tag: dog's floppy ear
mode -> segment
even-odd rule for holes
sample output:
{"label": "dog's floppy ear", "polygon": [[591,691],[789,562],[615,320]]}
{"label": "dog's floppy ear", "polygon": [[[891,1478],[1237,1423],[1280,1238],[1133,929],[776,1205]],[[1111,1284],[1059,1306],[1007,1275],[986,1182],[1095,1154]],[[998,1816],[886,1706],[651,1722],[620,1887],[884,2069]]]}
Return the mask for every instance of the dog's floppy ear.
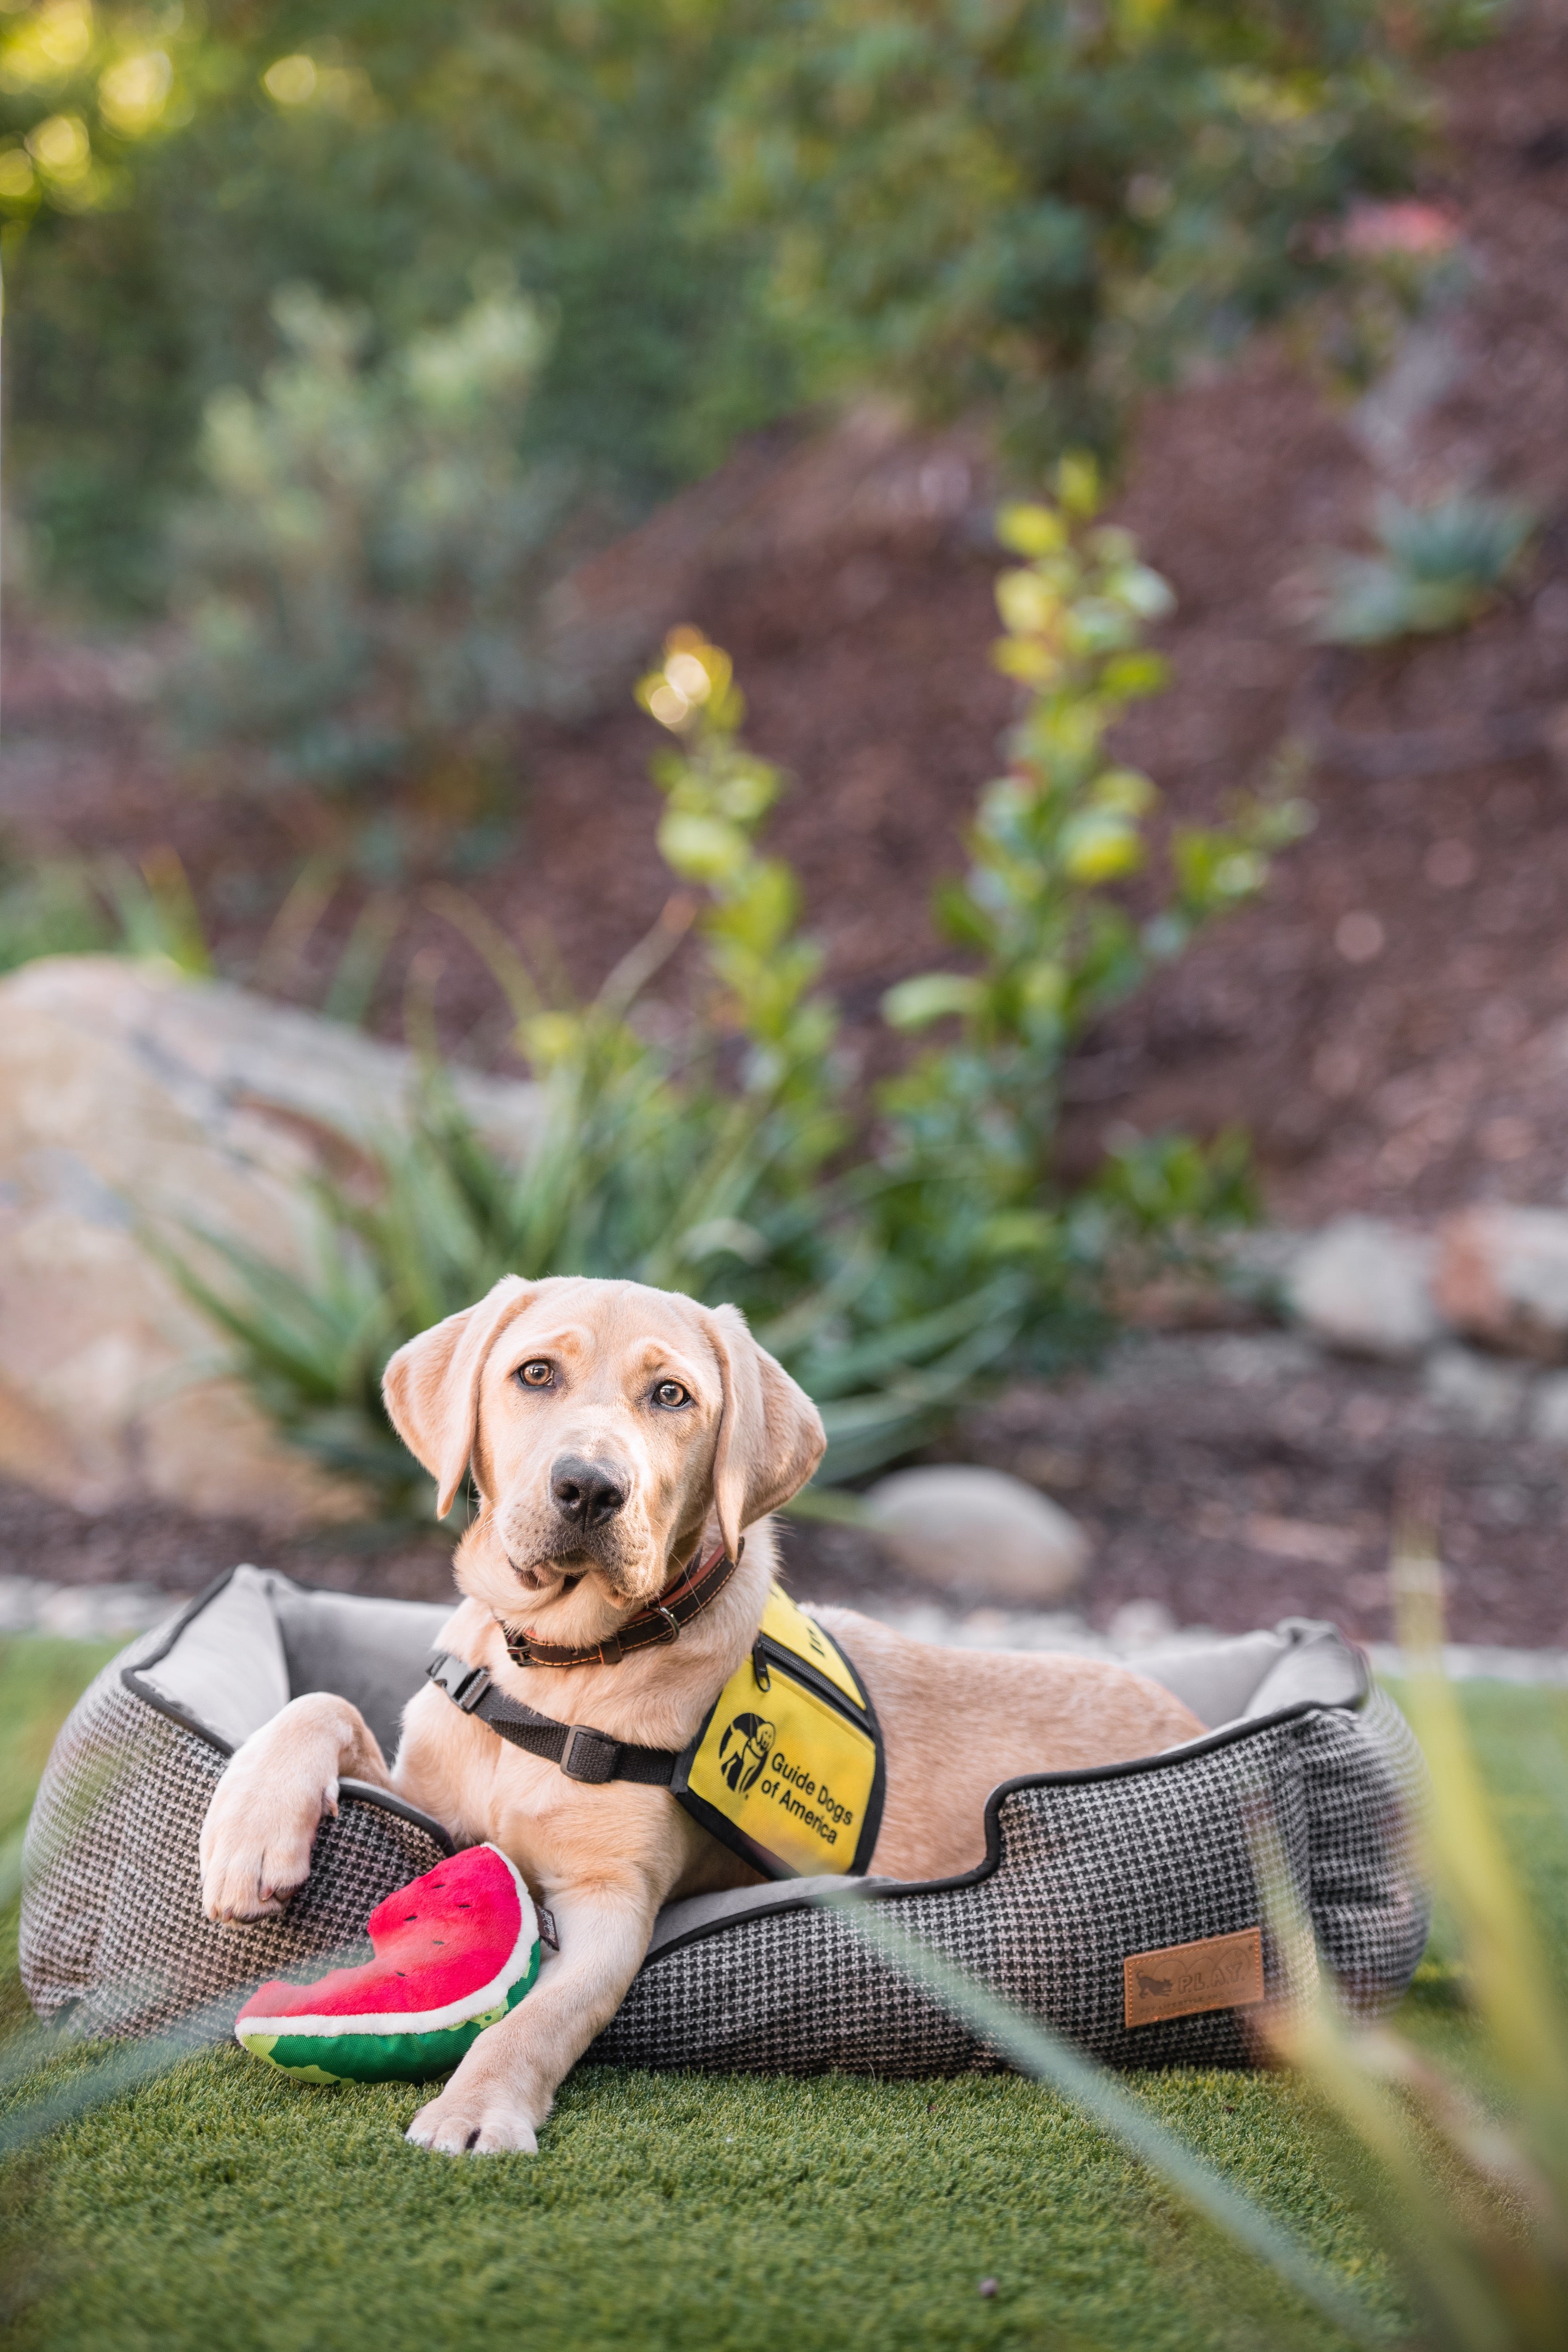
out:
{"label": "dog's floppy ear", "polygon": [[499,1332],[533,1296],[538,1286],[515,1276],[503,1276],[478,1304],[449,1317],[405,1344],[391,1358],[383,1375],[383,1396],[394,1427],[418,1461],[438,1482],[437,1517],[445,1519],[465,1478],[476,1434],[480,1375]]}
{"label": "dog's floppy ear", "polygon": [[713,1468],[714,1504],[726,1554],[734,1559],[742,1530],[788,1499],[805,1485],[823,1455],[826,1441],[820,1416],[806,1393],[752,1338],[740,1311],[731,1305],[705,1311],[704,1322],[721,1370],[723,1400]]}

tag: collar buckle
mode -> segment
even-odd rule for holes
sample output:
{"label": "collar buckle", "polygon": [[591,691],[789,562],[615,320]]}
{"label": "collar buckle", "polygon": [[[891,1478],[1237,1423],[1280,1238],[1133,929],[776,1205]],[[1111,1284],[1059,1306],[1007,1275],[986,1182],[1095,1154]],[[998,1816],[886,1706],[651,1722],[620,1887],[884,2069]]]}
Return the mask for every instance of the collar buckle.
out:
{"label": "collar buckle", "polygon": [[474,1666],[450,1654],[438,1651],[427,1665],[426,1674],[463,1712],[472,1713],[491,1685],[491,1676],[485,1665]]}

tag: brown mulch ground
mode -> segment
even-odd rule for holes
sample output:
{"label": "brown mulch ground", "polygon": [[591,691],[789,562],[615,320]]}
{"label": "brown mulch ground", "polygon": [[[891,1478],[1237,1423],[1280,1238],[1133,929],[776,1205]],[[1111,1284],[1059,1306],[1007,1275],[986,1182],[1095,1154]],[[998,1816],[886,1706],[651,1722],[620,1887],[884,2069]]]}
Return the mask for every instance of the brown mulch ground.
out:
{"label": "brown mulch ground", "polygon": [[[1209,816],[1261,773],[1286,736],[1331,723],[1363,747],[1320,757],[1310,782],[1317,830],[1280,860],[1268,896],[1086,1042],[1068,1076],[1068,1160],[1086,1166],[1118,1127],[1248,1125],[1277,1218],[1307,1223],[1348,1207],[1416,1217],[1479,1197],[1559,1201],[1568,1168],[1568,784],[1548,740],[1568,688],[1568,30],[1527,24],[1447,68],[1452,154],[1433,190],[1460,215],[1474,283],[1447,320],[1447,390],[1405,433],[1395,474],[1418,495],[1462,482],[1528,496],[1543,526],[1521,587],[1464,637],[1328,665],[1302,641],[1292,591],[1316,547],[1355,542],[1375,485],[1357,422],[1268,349],[1224,383],[1192,389],[1150,410],[1121,509],[1181,597],[1168,636],[1178,683],[1126,730],[1178,817]],[[962,857],[959,835],[1008,711],[1008,691],[987,666],[994,560],[976,527],[985,485],[959,444],[910,444],[867,463],[876,493],[832,500],[833,464],[784,437],[741,456],[727,485],[597,566],[598,592],[658,623],[691,617],[732,650],[751,702],[751,740],[794,778],[773,838],[797,866],[853,1035],[874,1054],[881,990],[929,956],[928,889]],[[1037,1476],[1094,1525],[1102,1545],[1092,1613],[1137,1592],[1220,1624],[1326,1606],[1376,1633],[1391,1492],[1410,1448],[1436,1443],[1407,1376],[1331,1368],[1278,1374],[1235,1386],[1118,1378],[997,1407],[965,1444]],[[24,631],[9,644],[0,817],[21,847],[180,847],[226,970],[309,1003],[320,998],[369,884],[346,881],[313,935],[288,950],[270,927],[302,856],[323,839],[320,814],[178,784],[148,714],[148,651]],[[546,924],[578,985],[591,985],[656,915],[667,887],[653,849],[652,726],[624,705],[584,727],[536,729],[520,758],[510,854],[470,887],[512,929]],[[1469,1639],[1568,1639],[1550,1567],[1564,1496],[1553,1462],[1508,1440],[1448,1439],[1455,1632]],[[160,1521],[90,1528],[21,1502],[0,1504],[0,1550],[22,1573],[134,1574],[178,1587],[257,1545],[241,1530]],[[410,960],[439,956],[438,1006],[448,1040],[481,1061],[504,1052],[505,1019],[479,962],[411,888],[372,1018],[395,1034]],[[879,1570],[847,1539],[802,1533],[803,1582],[847,1591]],[[1353,1532],[1333,1559],[1291,1559],[1265,1521]],[[1533,712],[1542,746],[1521,757],[1464,749]],[[380,1559],[375,1580],[421,1590],[429,1561]],[[1431,772],[1422,747],[1435,734],[1468,762]],[[327,1558],[320,1572],[355,1581],[369,1570]]]}
{"label": "brown mulch ground", "polygon": [[1025,1388],[970,1420],[962,1451],[1037,1481],[1073,1511],[1095,1540],[1087,1612],[1099,1625],[1132,1599],[1163,1601],[1178,1622],[1239,1630],[1291,1614],[1333,1617],[1361,1640],[1393,1638],[1388,1561],[1394,1525],[1413,1507],[1433,1519],[1447,1579],[1445,1605],[1449,1638],[1465,1643],[1568,1646],[1568,1580],[1562,1574],[1565,1454],[1522,1433],[1518,1405],[1489,1430],[1404,1369],[1328,1359],[1295,1334],[1170,1335],[1125,1342],[1100,1378],[1080,1377],[1052,1391]]}
{"label": "brown mulch ground", "polygon": [[[1447,772],[1369,778],[1331,758],[1319,761],[1309,788],[1320,817],[1313,839],[1281,861],[1268,898],[1110,1028],[1077,1073],[1083,1124],[1245,1121],[1257,1132],[1276,1211],[1307,1222],[1348,1206],[1416,1216],[1476,1197],[1558,1201],[1568,1164],[1565,775],[1541,749],[1524,759],[1475,758]],[[1182,679],[1176,695],[1139,716],[1136,745],[1180,807],[1215,806],[1331,689],[1340,722],[1374,759],[1437,731],[1453,750],[1520,715],[1568,710],[1568,449],[1560,424],[1568,355],[1568,40],[1562,31],[1520,32],[1449,69],[1454,165],[1442,193],[1458,210],[1476,282],[1444,333],[1454,370],[1447,394],[1412,435],[1397,482],[1410,495],[1470,485],[1527,497],[1543,520],[1534,563],[1519,593],[1464,636],[1330,663],[1301,649],[1281,606],[1314,544],[1352,544],[1373,480],[1345,425],[1275,358],[1261,355],[1241,380],[1168,404],[1153,421],[1124,510],[1182,596],[1170,643]]]}

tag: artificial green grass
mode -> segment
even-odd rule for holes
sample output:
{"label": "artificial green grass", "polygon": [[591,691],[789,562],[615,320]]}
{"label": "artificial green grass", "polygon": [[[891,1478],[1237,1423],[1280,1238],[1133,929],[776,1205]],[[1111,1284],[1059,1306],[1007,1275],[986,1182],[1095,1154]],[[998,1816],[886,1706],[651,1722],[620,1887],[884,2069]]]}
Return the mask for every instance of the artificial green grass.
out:
{"label": "artificial green grass", "polygon": [[96,1643],[38,1636],[0,1637],[0,1840],[24,1825],[33,1792],[59,1725],[80,1691],[120,1646],[116,1643]]}
{"label": "artificial green grass", "polygon": [[58,1727],[75,1699],[119,1645],[33,1636],[0,1638],[0,2036],[12,2030],[30,2015],[17,1974],[16,1937],[21,1843],[33,1792]]}
{"label": "artificial green grass", "polygon": [[[4,2212],[10,2253],[10,2340],[23,2352],[163,2346],[239,2352],[380,2352],[504,2339],[571,2352],[818,2352],[821,2347],[1060,2347],[1187,2352],[1268,2345],[1340,2346],[1345,2338],[1239,2263],[1099,2131],[1050,2093],[1011,2076],[906,2084],[850,2078],[695,2077],[581,2069],[567,2084],[537,2158],[436,2158],[406,2147],[398,2137],[424,2094],[397,2085],[310,2089],[226,2049],[196,2058],[60,2127],[10,2166]],[[1400,2333],[1400,2300],[1310,2127],[1305,2095],[1289,2077],[1214,2073],[1134,2078],[1162,2119],[1300,2234]],[[1552,1948],[1568,1948],[1568,1824],[1561,1800],[1568,1696],[1481,1687],[1466,1691],[1466,1713]],[[1462,2058],[1469,2032],[1440,1959],[1405,2007],[1422,2039]],[[25,2086],[30,2098],[100,2062],[65,2052]],[[0,1694],[13,1666],[0,1646]]]}

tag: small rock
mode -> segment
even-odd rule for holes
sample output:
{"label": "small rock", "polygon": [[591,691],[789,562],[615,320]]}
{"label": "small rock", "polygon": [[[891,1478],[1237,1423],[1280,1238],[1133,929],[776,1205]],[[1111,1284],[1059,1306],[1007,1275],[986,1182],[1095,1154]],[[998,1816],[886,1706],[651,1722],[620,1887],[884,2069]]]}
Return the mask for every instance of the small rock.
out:
{"label": "small rock", "polygon": [[1346,1352],[1397,1360],[1420,1354],[1440,1336],[1441,1321],[1431,1283],[1432,1243],[1380,1220],[1348,1215],[1331,1223],[1303,1250],[1287,1277],[1287,1299],[1292,1313],[1325,1345]]}
{"label": "small rock", "polygon": [[1250,1514],[1243,1523],[1242,1535],[1252,1549],[1269,1555],[1342,1569],[1352,1563],[1361,1544],[1354,1529],[1268,1514]]}
{"label": "small rock", "polygon": [[1524,1400],[1526,1376],[1521,1370],[1457,1345],[1440,1349],[1430,1358],[1425,1370],[1424,1384],[1428,1394],[1453,1419],[1483,1435],[1509,1434],[1518,1423]]}
{"label": "small rock", "polygon": [[1061,1598],[1078,1583],[1089,1559],[1089,1540],[1074,1518],[1037,1491],[1007,1474],[979,1466],[942,1465],[896,1472],[879,1481],[865,1497],[872,1528],[910,1573],[944,1590],[972,1592],[998,1602],[1035,1606]]}
{"label": "small rock", "polygon": [[30,1631],[37,1625],[40,1607],[58,1590],[53,1584],[34,1579],[0,1574],[0,1634]]}
{"label": "small rock", "polygon": [[1241,1229],[1216,1238],[1215,1252],[1226,1289],[1237,1300],[1275,1312],[1285,1295],[1302,1255],[1315,1243],[1316,1235],[1285,1228],[1262,1226]]}
{"label": "small rock", "polygon": [[1455,1328],[1489,1345],[1553,1361],[1568,1355],[1568,1212],[1494,1204],[1475,1207],[1446,1219],[1438,1230],[1434,1286],[1440,1309]]}
{"label": "small rock", "polygon": [[1183,1386],[1209,1376],[1231,1385],[1252,1389],[1317,1372],[1321,1368],[1320,1350],[1310,1338],[1301,1333],[1273,1330],[1225,1336],[1208,1342],[1177,1341],[1167,1358],[1166,1376]]}
{"label": "small rock", "polygon": [[1135,1651],[1152,1647],[1169,1639],[1177,1630],[1173,1613],[1162,1602],[1149,1599],[1135,1599],[1121,1604],[1113,1613],[1107,1627],[1107,1637],[1116,1648]]}
{"label": "small rock", "polygon": [[40,1580],[0,1575],[0,1633],[39,1632],[73,1639],[94,1640],[132,1635],[163,1621],[182,1604],[174,1597],[142,1584],[59,1585]]}
{"label": "small rock", "polygon": [[1568,1447],[1568,1373],[1553,1373],[1542,1378],[1536,1382],[1531,1396],[1529,1415],[1531,1433],[1539,1442],[1560,1447]]}

